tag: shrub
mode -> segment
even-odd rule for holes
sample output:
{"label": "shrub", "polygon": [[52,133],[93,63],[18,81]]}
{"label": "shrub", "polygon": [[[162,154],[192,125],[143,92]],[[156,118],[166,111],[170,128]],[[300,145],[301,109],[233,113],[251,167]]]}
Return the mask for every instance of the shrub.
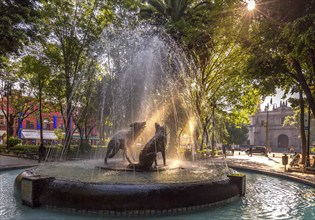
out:
{"label": "shrub", "polygon": [[5,152],[7,147],[6,145],[0,145],[0,153]]}
{"label": "shrub", "polygon": [[89,153],[91,150],[91,145],[87,143],[81,143],[80,146],[80,153]]}
{"label": "shrub", "polygon": [[8,145],[10,149],[11,148],[21,143],[21,140],[19,139],[20,138],[10,137],[8,141]]}
{"label": "shrub", "polygon": [[14,153],[20,153],[24,152],[37,154],[38,152],[38,150],[39,146],[37,145],[18,145],[9,149]]}

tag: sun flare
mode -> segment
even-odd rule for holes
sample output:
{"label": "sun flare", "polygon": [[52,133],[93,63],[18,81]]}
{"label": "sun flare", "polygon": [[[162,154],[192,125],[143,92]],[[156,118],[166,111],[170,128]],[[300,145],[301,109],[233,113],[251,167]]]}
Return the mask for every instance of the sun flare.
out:
{"label": "sun flare", "polygon": [[247,8],[250,12],[251,11],[255,9],[255,5],[256,5],[254,0],[250,0],[249,2],[248,0]]}

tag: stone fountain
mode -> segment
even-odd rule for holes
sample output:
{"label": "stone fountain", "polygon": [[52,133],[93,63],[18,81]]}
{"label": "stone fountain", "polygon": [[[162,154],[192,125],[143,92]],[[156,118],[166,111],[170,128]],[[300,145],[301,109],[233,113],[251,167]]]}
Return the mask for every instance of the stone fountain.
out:
{"label": "stone fountain", "polygon": [[[131,164],[118,158],[111,158],[107,163],[107,158],[116,154],[108,151],[105,161],[101,159],[82,161],[51,163],[32,169],[23,172],[16,177],[15,184],[15,191],[23,204],[33,207],[44,207],[55,208],[71,212],[95,213],[100,215],[129,216],[141,216],[188,212],[232,201],[245,194],[245,176],[237,174],[227,166],[178,160],[169,158],[165,159],[165,148],[161,149],[163,160],[158,159],[158,165],[152,168],[153,160],[157,159],[158,155],[152,156],[150,149],[141,155],[139,163]],[[121,120],[147,120],[147,127],[153,128],[155,122],[163,123],[167,109],[161,104],[170,99],[176,84],[169,76],[171,72],[182,72],[187,68],[182,68],[185,61],[179,56],[180,52],[176,50],[170,55],[175,46],[169,46],[169,38],[149,35],[142,35],[138,32],[132,33],[114,45],[106,45],[107,50],[119,50],[122,44],[135,46],[131,48],[124,48],[125,53],[123,58],[115,57],[111,59],[123,60],[131,60],[131,64],[123,70],[121,66],[120,73],[124,74],[117,88],[113,91],[115,99],[113,105],[115,110],[112,117],[116,124],[126,124]],[[132,42],[127,42],[131,35],[138,37]],[[154,114],[152,110],[161,109],[158,114]],[[150,143],[151,136],[142,144]],[[121,54],[110,51],[106,54]],[[174,60],[170,68],[170,60]],[[147,148],[147,144],[142,151]]]}
{"label": "stone fountain", "polygon": [[[51,208],[57,208],[64,211],[73,212],[96,213],[100,215],[121,216],[129,216],[134,215],[141,216],[188,212],[193,210],[204,209],[211,206],[230,202],[245,194],[245,176],[236,174],[222,167],[216,166],[217,167],[195,165],[188,162],[178,162],[173,166],[174,161],[169,161],[170,166],[166,168],[157,168],[147,172],[124,170],[127,164],[116,160],[108,164],[108,169],[104,169],[92,166],[83,168],[82,164],[78,166],[78,162],[65,162],[25,171],[18,175],[15,182],[15,188],[17,193],[21,199],[23,204],[33,207],[37,207],[41,206]],[[84,174],[77,169],[79,168],[86,169]],[[61,166],[64,170],[65,174],[61,174]],[[86,174],[94,172],[93,176]],[[84,161],[80,162],[86,164]]]}

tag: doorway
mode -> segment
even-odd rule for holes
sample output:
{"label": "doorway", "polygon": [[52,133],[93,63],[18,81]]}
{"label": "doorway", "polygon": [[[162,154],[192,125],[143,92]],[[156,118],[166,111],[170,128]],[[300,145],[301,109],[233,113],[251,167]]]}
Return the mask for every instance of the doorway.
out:
{"label": "doorway", "polygon": [[289,139],[287,135],[283,134],[281,134],[278,138],[278,148],[288,148],[289,146]]}

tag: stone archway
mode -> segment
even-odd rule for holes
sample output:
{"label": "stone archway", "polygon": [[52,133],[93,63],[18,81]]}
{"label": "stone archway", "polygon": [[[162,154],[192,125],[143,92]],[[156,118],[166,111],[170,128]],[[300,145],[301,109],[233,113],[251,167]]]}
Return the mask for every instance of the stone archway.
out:
{"label": "stone archway", "polygon": [[287,135],[283,134],[281,134],[280,136],[279,134],[278,141],[278,148],[288,148],[289,146],[289,139]]}

